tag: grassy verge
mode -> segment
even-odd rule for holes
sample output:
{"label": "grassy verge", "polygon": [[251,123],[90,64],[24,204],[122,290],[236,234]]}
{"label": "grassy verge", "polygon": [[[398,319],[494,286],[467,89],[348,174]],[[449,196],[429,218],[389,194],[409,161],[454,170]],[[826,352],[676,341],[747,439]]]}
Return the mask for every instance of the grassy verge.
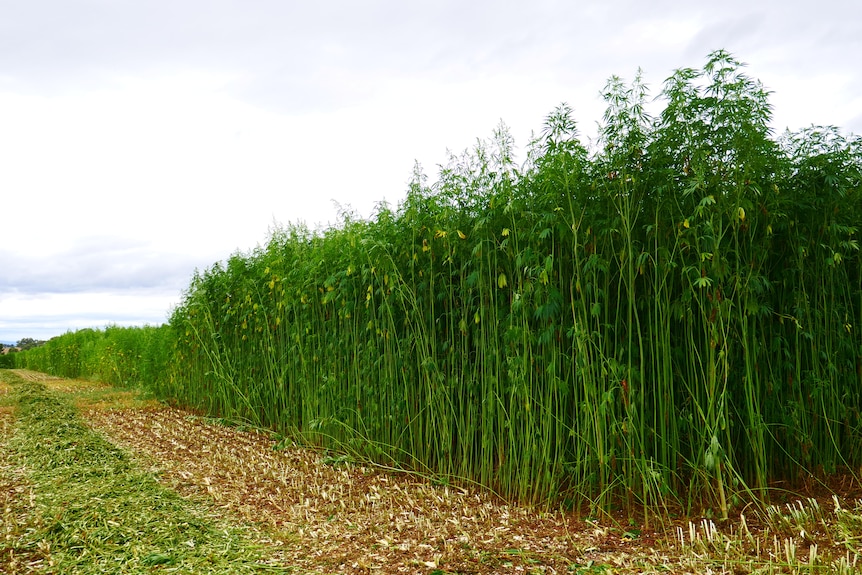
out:
{"label": "grassy verge", "polygon": [[[0,394],[0,427],[3,450],[0,459],[0,484],[3,494],[4,541],[0,545],[0,571],[7,573],[210,573],[251,573],[281,571],[265,563],[260,553],[243,534],[159,484],[153,475],[139,469],[125,453],[91,430],[80,419],[73,405],[64,397],[47,389],[43,383],[23,381],[11,372],[0,370],[0,384],[8,393]],[[15,408],[13,418],[9,406]]]}

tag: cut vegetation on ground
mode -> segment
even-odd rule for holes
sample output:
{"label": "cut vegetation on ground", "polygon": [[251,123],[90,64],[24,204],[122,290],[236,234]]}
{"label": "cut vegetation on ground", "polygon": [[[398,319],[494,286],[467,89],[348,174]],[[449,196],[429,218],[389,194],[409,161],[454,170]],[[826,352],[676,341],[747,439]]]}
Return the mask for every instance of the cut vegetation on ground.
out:
{"label": "cut vegetation on ground", "polygon": [[235,527],[228,526],[206,507],[194,505],[159,483],[151,472],[143,470],[124,452],[87,426],[71,404],[77,388],[85,401],[93,389],[63,382],[62,391],[51,391],[43,382],[22,380],[9,372],[1,372],[5,386],[14,385],[11,394],[4,394],[4,404],[13,399],[14,418],[10,417],[8,407],[3,413],[3,491],[5,496],[4,529],[0,567],[3,573],[150,573],[160,570],[173,573],[242,573],[271,572],[251,542]]}
{"label": "cut vegetation on ground", "polygon": [[353,464],[345,457],[291,445],[266,432],[225,424],[96,383],[55,378],[21,370],[0,372],[0,431],[2,435],[2,488],[5,538],[0,567],[9,573],[266,572],[285,567],[297,573],[580,573],[854,573],[862,547],[862,504],[847,496],[791,500],[781,506],[748,509],[728,523],[699,518],[664,521],[659,530],[648,530],[621,517],[590,518],[508,504],[482,491],[439,484],[417,476]]}

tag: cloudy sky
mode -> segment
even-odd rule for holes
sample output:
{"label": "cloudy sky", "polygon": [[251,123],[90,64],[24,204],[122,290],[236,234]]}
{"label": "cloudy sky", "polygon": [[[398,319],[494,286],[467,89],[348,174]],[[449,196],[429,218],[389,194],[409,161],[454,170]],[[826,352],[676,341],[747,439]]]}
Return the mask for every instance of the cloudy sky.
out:
{"label": "cloudy sky", "polygon": [[522,149],[553,107],[568,102],[587,137],[604,110],[598,94],[611,74],[630,80],[640,66],[654,95],[675,68],[702,66],[708,53],[722,47],[749,64],[747,72],[773,91],[776,131],[827,123],[862,134],[862,3],[856,0],[806,2],[781,0],[670,1],[610,0],[549,1],[351,0],[0,0],[0,341],[50,337],[79,328],[163,323],[195,270],[265,242],[272,226],[303,221],[311,228],[336,222],[339,206],[369,216],[378,202],[399,203],[416,160],[433,180],[448,151],[458,152],[489,136],[502,119]]}

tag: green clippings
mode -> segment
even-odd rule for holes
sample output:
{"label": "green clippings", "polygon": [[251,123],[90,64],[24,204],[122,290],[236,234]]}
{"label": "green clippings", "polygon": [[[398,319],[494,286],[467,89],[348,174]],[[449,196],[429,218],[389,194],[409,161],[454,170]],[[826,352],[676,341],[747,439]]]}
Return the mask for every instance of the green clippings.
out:
{"label": "green clippings", "polygon": [[[38,552],[43,556],[32,572],[78,574],[114,572],[129,573],[152,573],[154,568],[170,565],[172,573],[241,573],[272,572],[273,567],[265,564],[259,550],[235,528],[223,526],[214,513],[194,505],[159,484],[152,474],[139,469],[128,456],[85,425],[67,400],[50,392],[40,384],[18,382],[14,393],[17,401],[17,418],[9,445],[18,463],[26,469],[35,494],[31,525],[17,532],[11,548],[19,553]],[[16,381],[4,373],[3,379]]]}
{"label": "green clippings", "polygon": [[158,553],[153,553],[142,558],[141,563],[146,566],[161,565],[173,563],[173,559],[170,555]]}

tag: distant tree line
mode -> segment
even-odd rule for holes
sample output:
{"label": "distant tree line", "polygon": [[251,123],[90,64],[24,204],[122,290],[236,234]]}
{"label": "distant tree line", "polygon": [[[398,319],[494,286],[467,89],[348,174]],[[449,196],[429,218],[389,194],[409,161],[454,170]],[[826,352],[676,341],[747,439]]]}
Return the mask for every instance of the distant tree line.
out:
{"label": "distant tree line", "polygon": [[44,345],[46,342],[42,340],[38,340],[31,338],[22,338],[17,342],[16,346],[21,352],[26,350]]}
{"label": "distant tree line", "polygon": [[23,351],[44,345],[46,342],[42,340],[37,340],[33,338],[22,338],[13,346],[9,346],[1,342],[0,343],[0,351],[8,348],[10,352]]}

